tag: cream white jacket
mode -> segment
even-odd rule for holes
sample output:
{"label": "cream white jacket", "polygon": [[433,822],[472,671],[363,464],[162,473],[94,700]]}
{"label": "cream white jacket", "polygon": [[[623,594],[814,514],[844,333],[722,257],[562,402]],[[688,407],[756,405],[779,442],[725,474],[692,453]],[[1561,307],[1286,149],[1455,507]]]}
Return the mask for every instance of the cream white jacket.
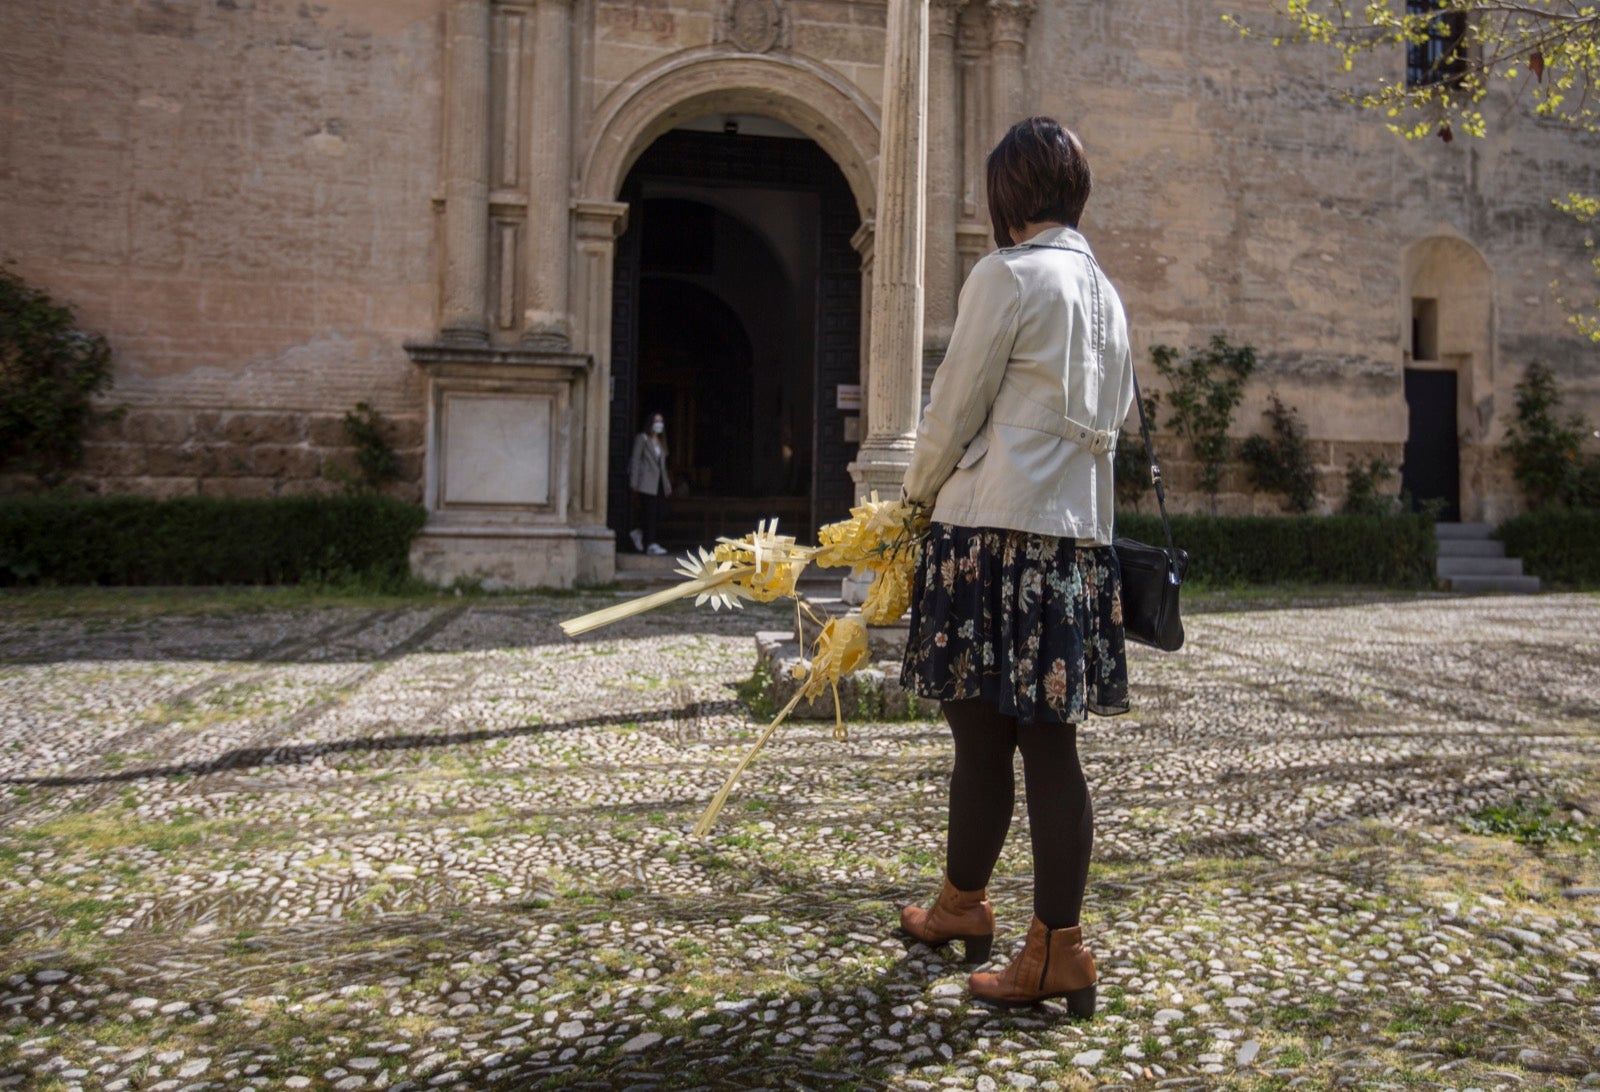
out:
{"label": "cream white jacket", "polygon": [[1048,229],[1027,242],[989,254],[977,263],[962,290],[950,345],[936,373],[905,480],[908,498],[934,505],[933,519],[961,526],[1002,528],[1111,544],[1114,509],[1113,462],[1117,436],[1132,403],[1132,354],[1120,297],[1099,268],[1084,237],[1073,229]]}

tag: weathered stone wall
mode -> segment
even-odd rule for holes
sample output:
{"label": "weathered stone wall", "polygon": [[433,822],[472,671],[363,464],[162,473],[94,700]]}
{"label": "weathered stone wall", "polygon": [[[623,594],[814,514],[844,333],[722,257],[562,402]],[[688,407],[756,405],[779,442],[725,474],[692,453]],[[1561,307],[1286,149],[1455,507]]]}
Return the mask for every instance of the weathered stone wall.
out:
{"label": "weathered stone wall", "polygon": [[[363,399],[391,419],[403,449],[420,443],[422,383],[400,342],[430,333],[436,310],[432,198],[438,175],[441,0],[323,0],[317,5],[249,0],[75,0],[63,4],[0,4],[0,252],[26,279],[74,306],[84,327],[106,334],[115,352],[116,383],[106,402],[128,408],[126,418],[95,430],[86,473],[105,489],[169,494],[197,492],[262,493],[330,487],[320,475],[347,445],[338,418]],[[420,461],[411,452],[401,493],[420,496]]]}
{"label": "weathered stone wall", "polygon": [[[72,0],[59,4],[0,4],[0,247],[22,275],[76,307],[85,326],[111,338],[118,381],[107,402],[130,412],[95,431],[86,476],[107,490],[272,493],[329,488],[329,468],[350,456],[338,419],[362,399],[390,417],[408,475],[401,492],[420,496],[424,380],[401,346],[438,332],[440,263],[435,226],[444,140],[444,0]],[[1534,358],[1554,366],[1574,408],[1600,419],[1600,370],[1548,289],[1553,278],[1592,288],[1580,235],[1549,199],[1570,189],[1600,190],[1600,143],[1532,122],[1499,125],[1492,140],[1407,144],[1385,133],[1380,119],[1339,103],[1326,54],[1243,41],[1220,21],[1224,9],[1269,20],[1267,0],[1121,0],[1117,3],[1041,2],[1026,35],[1023,98],[1081,131],[1098,181],[1084,227],[1127,302],[1142,368],[1152,344],[1201,345],[1216,331],[1258,348],[1264,365],[1236,419],[1239,436],[1265,429],[1261,411],[1273,389],[1298,408],[1310,431],[1328,506],[1338,501],[1348,460],[1377,453],[1397,464],[1407,428],[1402,378],[1409,247],[1442,234],[1467,239],[1486,259],[1491,278],[1492,320],[1468,394],[1463,481],[1493,519],[1517,504],[1499,455],[1516,379]],[[604,107],[645,71],[727,38],[723,0],[574,0],[574,185],[585,199],[584,163]],[[773,53],[829,69],[871,103],[882,102],[883,0],[787,0]],[[956,51],[961,80],[982,80],[985,104],[998,82],[971,50],[983,0],[970,0]],[[1235,470],[1221,498],[1227,510],[1273,510],[1275,499],[1252,496]],[[953,115],[932,117],[934,158],[959,152],[962,126]],[[1181,508],[1198,506],[1180,444],[1165,438]],[[952,238],[930,238],[930,269],[962,265]],[[949,320],[938,285],[930,290],[930,327]],[[989,123],[972,133],[985,149],[997,134]]]}
{"label": "weathered stone wall", "polygon": [[[1246,42],[1220,19],[1225,10],[1269,27],[1271,3],[1204,0],[1121,0],[1116,4],[1040,4],[1028,45],[1029,99],[1081,132],[1098,182],[1083,225],[1128,306],[1140,367],[1150,376],[1150,345],[1201,346],[1216,332],[1258,349],[1262,364],[1235,421],[1240,437],[1268,428],[1261,414],[1273,389],[1298,409],[1310,432],[1326,507],[1341,499],[1348,458],[1377,454],[1398,465],[1408,426],[1402,379],[1410,319],[1404,263],[1407,248],[1430,236],[1457,233],[1484,255],[1492,278],[1493,344],[1481,346],[1463,430],[1463,490],[1481,498],[1491,520],[1516,508],[1515,487],[1497,450],[1514,409],[1513,387],[1528,362],[1542,359],[1561,375],[1572,407],[1600,420],[1600,377],[1595,346],[1577,337],[1549,285],[1555,276],[1594,292],[1581,233],[1550,201],[1571,190],[1600,190],[1600,141],[1529,121],[1497,100],[1491,139],[1409,143],[1386,132],[1380,117],[1341,103],[1329,54],[1302,47],[1272,48],[1261,34]],[[1275,499],[1249,496],[1242,471],[1224,480],[1223,510],[1274,510]],[[1203,507],[1181,445],[1169,439],[1179,508]],[[1375,58],[1369,71],[1402,77],[1404,57]]]}

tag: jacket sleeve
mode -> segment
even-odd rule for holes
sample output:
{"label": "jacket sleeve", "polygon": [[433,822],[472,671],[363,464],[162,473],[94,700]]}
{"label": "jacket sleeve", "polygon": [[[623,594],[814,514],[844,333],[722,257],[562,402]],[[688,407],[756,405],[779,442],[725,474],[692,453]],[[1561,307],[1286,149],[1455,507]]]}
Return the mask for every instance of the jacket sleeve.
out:
{"label": "jacket sleeve", "polygon": [[637,490],[637,483],[643,475],[644,446],[646,442],[645,436],[642,432],[635,436],[629,462],[629,480],[630,488]]}
{"label": "jacket sleeve", "polygon": [[944,360],[937,369],[928,405],[919,423],[916,441],[904,486],[907,499],[931,505],[990,412],[1015,342],[1020,309],[1020,285],[1004,259],[992,255],[976,264],[961,292],[956,321]]}

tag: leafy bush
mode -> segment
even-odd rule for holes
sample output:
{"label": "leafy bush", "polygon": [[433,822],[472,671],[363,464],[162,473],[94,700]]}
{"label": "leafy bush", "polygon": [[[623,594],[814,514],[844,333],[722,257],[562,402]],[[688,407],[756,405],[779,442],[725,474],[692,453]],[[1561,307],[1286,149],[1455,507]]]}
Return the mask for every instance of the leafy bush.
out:
{"label": "leafy bush", "polygon": [[1382,458],[1372,458],[1364,465],[1354,459],[1350,461],[1346,473],[1346,493],[1341,512],[1351,515],[1382,516],[1392,514],[1400,507],[1398,498],[1383,491],[1382,484],[1394,476],[1395,468]]}
{"label": "leafy bush", "polygon": [[31,286],[11,271],[0,267],[0,469],[16,469],[33,475],[46,485],[58,485],[83,459],[83,434],[93,417],[92,396],[112,383],[111,352],[104,338],[77,329],[72,311]]}
{"label": "leafy bush", "polygon": [[104,497],[50,495],[0,499],[0,584],[151,585],[284,584],[317,581],[361,581],[377,587],[398,586],[408,579],[410,543],[427,518],[421,507],[377,496],[222,499],[192,497],[163,500],[126,496]]}
{"label": "leafy bush", "polygon": [[1504,543],[1508,555],[1521,558],[1527,572],[1555,587],[1600,588],[1600,509],[1546,509],[1516,516],[1503,522],[1494,532],[1494,537]]}
{"label": "leafy bush", "polygon": [[379,492],[384,485],[400,478],[399,461],[385,434],[383,417],[366,402],[356,403],[355,410],[345,414],[342,421],[343,430],[354,446],[359,478],[350,478],[345,481],[346,488],[353,492]]}
{"label": "leafy bush", "polygon": [[[1436,543],[1432,520],[1422,516],[1398,513],[1385,516],[1210,517],[1206,516],[1176,516],[1171,520],[1176,544],[1191,553],[1190,579],[1212,584],[1326,583],[1428,588],[1434,581]],[[1119,514],[1115,534],[1151,543],[1164,543],[1159,517]]]}
{"label": "leafy bush", "polygon": [[1150,350],[1157,370],[1169,383],[1170,424],[1189,441],[1201,468],[1201,487],[1214,502],[1220,487],[1221,475],[1232,451],[1228,433],[1234,412],[1242,399],[1245,379],[1255,370],[1256,356],[1252,347],[1232,345],[1224,335],[1214,335],[1207,349],[1181,353],[1171,346],[1157,345]]}
{"label": "leafy bush", "polygon": [[1582,447],[1590,428],[1580,414],[1561,415],[1562,395],[1549,368],[1538,362],[1532,363],[1516,386],[1516,417],[1509,427],[1504,450],[1512,459],[1514,474],[1532,507],[1571,506],[1600,507],[1600,456],[1583,457]]}
{"label": "leafy bush", "polygon": [[1284,494],[1291,510],[1298,513],[1309,513],[1315,505],[1317,477],[1307,442],[1307,432],[1294,407],[1287,406],[1275,392],[1270,395],[1271,406],[1263,413],[1271,422],[1272,436],[1255,435],[1246,439],[1240,447],[1240,456],[1247,466],[1253,483],[1264,492]]}
{"label": "leafy bush", "polygon": [[1507,805],[1492,805],[1481,809],[1459,821],[1462,828],[1470,832],[1485,835],[1509,835],[1517,843],[1537,845],[1552,842],[1566,842],[1581,843],[1584,839],[1583,828],[1567,820],[1554,818],[1554,804],[1549,801],[1515,801]]}

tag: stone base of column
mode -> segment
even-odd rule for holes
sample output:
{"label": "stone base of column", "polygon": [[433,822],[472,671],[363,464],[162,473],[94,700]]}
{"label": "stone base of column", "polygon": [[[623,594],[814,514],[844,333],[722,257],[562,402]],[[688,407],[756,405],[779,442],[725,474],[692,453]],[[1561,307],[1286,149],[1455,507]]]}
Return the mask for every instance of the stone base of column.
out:
{"label": "stone base of column", "polygon": [[566,316],[544,311],[528,311],[525,316],[525,328],[520,342],[526,347],[543,351],[561,351],[570,347],[570,323]]}
{"label": "stone base of column", "polygon": [[857,497],[868,496],[875,490],[883,500],[898,499],[901,495],[905,474],[910,465],[914,438],[907,436],[885,440],[869,438],[858,450],[857,458],[847,468],[855,484]]}
{"label": "stone base of column", "polygon": [[490,339],[487,324],[480,321],[461,321],[445,324],[441,329],[440,340],[447,345],[458,346],[486,346]]}
{"label": "stone base of column", "polygon": [[[855,493],[858,498],[870,497],[875,491],[882,500],[900,499],[906,471],[910,464],[914,438],[908,436],[884,440],[869,439],[859,448],[856,460],[847,466],[855,485]],[[850,605],[861,605],[871,584],[872,575],[864,571],[844,578],[841,588],[841,597]]]}
{"label": "stone base of column", "polygon": [[543,330],[526,332],[520,340],[520,346],[531,351],[544,352],[565,352],[571,348],[570,338],[564,331],[554,330]]}
{"label": "stone base of column", "polygon": [[435,524],[424,529],[414,541],[410,558],[412,573],[421,579],[444,587],[461,580],[475,582],[485,590],[524,590],[536,588],[565,588],[609,583],[615,575],[615,534],[606,527],[530,526]]}

